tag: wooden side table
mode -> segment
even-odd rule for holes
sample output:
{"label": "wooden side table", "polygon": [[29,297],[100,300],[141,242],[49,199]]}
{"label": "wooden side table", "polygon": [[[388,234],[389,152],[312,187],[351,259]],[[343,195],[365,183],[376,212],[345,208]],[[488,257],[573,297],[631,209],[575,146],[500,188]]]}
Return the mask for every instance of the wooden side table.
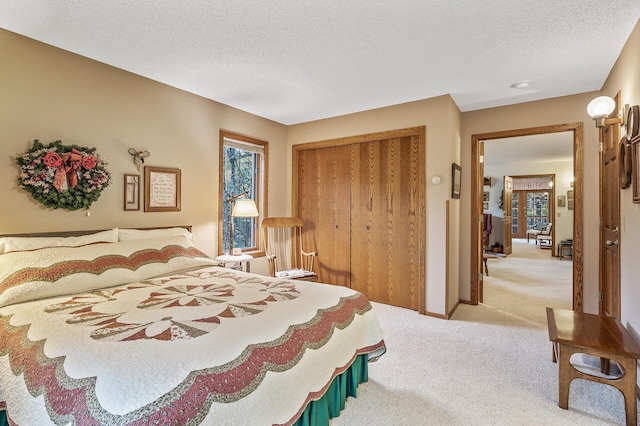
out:
{"label": "wooden side table", "polygon": [[557,246],[557,255],[559,259],[563,259],[565,257],[572,257],[572,253],[573,249],[572,245],[570,245],[559,243]]}
{"label": "wooden side table", "polygon": [[253,261],[253,256],[247,254],[237,255],[232,255],[227,254],[223,255],[217,256],[214,260],[220,263],[225,267],[230,267],[232,265],[239,264],[242,269],[244,265],[244,269],[246,272],[250,272],[250,263],[252,259]]}
{"label": "wooden side table", "polygon": [[[571,381],[576,378],[607,384],[615,387],[621,391],[624,397],[626,417],[626,424],[635,426],[637,422],[636,382],[637,372],[637,360],[640,356],[640,346],[617,318],[559,309],[554,309],[546,307],[549,338],[553,343],[553,352],[552,361],[558,362],[559,380],[559,406],[564,409],[568,409],[569,389]],[[576,353],[584,353],[601,358],[601,369],[608,370],[608,360],[615,360],[621,367],[621,376],[608,378],[587,374],[576,369],[570,362],[570,357]]]}

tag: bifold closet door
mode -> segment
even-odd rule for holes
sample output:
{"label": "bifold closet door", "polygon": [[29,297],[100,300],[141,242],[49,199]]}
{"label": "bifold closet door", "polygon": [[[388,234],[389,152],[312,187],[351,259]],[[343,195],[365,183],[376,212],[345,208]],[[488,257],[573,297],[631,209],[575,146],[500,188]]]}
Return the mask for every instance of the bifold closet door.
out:
{"label": "bifold closet door", "polygon": [[352,210],[351,215],[351,287],[367,295],[371,300],[412,309],[418,309],[419,257],[419,233],[418,200],[419,169],[418,140],[413,137],[403,137],[351,145]]}
{"label": "bifold closet door", "polygon": [[318,272],[320,282],[350,287],[351,276],[350,267],[350,227],[351,185],[350,165],[351,149],[349,145],[306,150],[298,152],[298,215],[304,220],[303,235],[303,243],[307,250],[317,250]]}

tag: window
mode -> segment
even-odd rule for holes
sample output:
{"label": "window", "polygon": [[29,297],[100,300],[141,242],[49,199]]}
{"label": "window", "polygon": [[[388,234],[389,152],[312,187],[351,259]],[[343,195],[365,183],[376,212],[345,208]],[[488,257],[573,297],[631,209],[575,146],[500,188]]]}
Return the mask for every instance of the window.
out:
{"label": "window", "polygon": [[267,206],[265,192],[267,185],[267,174],[266,169],[268,150],[268,143],[263,141],[224,131],[220,131],[219,173],[219,183],[218,248],[219,255],[229,251],[232,202],[228,200],[246,193],[242,198],[246,198],[254,200],[260,214],[259,218],[233,218],[233,248],[241,248],[243,252],[257,256],[264,255],[261,251],[261,235],[259,231],[260,218],[266,216]]}
{"label": "window", "polygon": [[550,193],[546,191],[534,190],[514,190],[512,197],[512,236],[518,238],[524,238],[526,235],[526,230],[533,229],[540,229],[549,222],[549,205]]}

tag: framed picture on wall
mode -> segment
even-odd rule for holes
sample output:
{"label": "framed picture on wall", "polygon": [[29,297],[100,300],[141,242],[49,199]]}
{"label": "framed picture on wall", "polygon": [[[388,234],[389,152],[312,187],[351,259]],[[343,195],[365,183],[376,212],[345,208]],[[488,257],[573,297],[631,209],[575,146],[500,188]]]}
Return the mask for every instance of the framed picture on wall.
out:
{"label": "framed picture on wall", "polygon": [[562,195],[558,195],[557,198],[557,203],[558,207],[565,207],[566,205],[566,196]]}
{"label": "framed picture on wall", "polygon": [[483,201],[486,202],[490,201],[490,193],[489,191],[485,191],[483,194]]}
{"label": "framed picture on wall", "polygon": [[461,179],[461,166],[457,165],[456,163],[452,163],[452,188],[451,197],[454,199],[460,199]]}
{"label": "framed picture on wall", "polygon": [[158,212],[181,211],[181,170],[176,168],[169,168],[151,167],[145,166],[145,173],[144,183],[145,191],[145,212]]}
{"label": "framed picture on wall", "polygon": [[140,175],[124,174],[124,211],[136,211],[140,210]]}

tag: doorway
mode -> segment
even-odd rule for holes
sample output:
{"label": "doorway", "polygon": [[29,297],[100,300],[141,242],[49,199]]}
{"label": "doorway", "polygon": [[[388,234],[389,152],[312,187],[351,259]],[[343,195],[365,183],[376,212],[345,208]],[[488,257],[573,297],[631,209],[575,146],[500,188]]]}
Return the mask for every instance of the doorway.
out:
{"label": "doorway", "polygon": [[549,190],[519,190],[517,189],[513,191],[512,200],[512,209],[513,213],[512,228],[512,238],[527,238],[527,230],[536,229],[540,229],[548,223],[552,221],[550,211],[550,201],[552,198]]}
{"label": "doorway", "polygon": [[472,135],[472,168],[471,175],[472,179],[471,228],[471,275],[470,304],[477,304],[482,302],[483,281],[482,268],[482,232],[483,210],[484,156],[484,141],[498,139],[566,132],[571,132],[573,143],[573,217],[573,258],[572,283],[573,293],[572,298],[573,310],[582,311],[582,303],[583,261],[582,257],[583,249],[583,163],[583,124],[580,122],[505,131]]}

